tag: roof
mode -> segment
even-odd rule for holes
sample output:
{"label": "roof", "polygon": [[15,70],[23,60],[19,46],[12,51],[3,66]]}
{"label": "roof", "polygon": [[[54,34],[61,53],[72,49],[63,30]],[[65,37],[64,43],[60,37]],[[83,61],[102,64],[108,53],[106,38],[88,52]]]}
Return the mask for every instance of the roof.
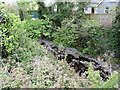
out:
{"label": "roof", "polygon": [[95,0],[91,2],[87,7],[96,7],[103,2],[103,0],[99,0],[95,1]]}
{"label": "roof", "polygon": [[114,1],[108,0],[96,0],[98,1],[94,0],[88,5],[86,6],[89,7],[98,7],[102,4],[104,3],[104,5],[115,6],[118,4],[118,2],[117,4],[118,0]]}

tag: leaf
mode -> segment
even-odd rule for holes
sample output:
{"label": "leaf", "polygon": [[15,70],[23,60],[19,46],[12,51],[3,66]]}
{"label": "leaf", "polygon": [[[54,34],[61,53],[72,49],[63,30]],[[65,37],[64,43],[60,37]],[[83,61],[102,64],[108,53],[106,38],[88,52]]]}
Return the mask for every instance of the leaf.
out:
{"label": "leaf", "polygon": [[45,36],[49,36],[51,34],[48,32],[42,34]]}

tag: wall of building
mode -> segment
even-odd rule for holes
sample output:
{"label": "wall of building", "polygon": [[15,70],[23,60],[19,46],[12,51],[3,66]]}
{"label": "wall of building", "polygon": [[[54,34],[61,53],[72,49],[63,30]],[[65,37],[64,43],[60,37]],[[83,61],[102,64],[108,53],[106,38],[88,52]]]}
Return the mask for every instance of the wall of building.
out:
{"label": "wall of building", "polygon": [[112,23],[115,18],[116,14],[112,14],[108,13],[109,14],[86,14],[87,19],[89,20],[93,20],[100,24],[100,26],[107,27],[113,26],[112,25]]}

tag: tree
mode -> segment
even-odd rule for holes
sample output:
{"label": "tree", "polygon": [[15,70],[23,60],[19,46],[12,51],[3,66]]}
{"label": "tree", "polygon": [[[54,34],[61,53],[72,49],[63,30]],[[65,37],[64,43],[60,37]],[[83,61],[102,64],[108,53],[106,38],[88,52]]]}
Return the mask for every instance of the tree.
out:
{"label": "tree", "polygon": [[115,56],[118,58],[120,58],[120,6],[119,6],[117,14],[113,27],[114,30],[115,28],[115,35],[114,33],[115,43],[117,44],[114,45],[116,50],[116,52]]}
{"label": "tree", "polygon": [[19,8],[18,7],[19,11],[19,15],[22,22],[23,21],[27,15],[31,12],[37,12],[36,8],[37,9],[38,8],[37,3],[32,0],[30,1],[25,1],[21,0],[17,2],[17,4]]}
{"label": "tree", "polygon": [[[49,7],[46,7],[43,2],[38,2],[39,7],[38,11],[40,19],[46,19],[42,16],[45,15],[47,15],[49,19],[54,23],[52,24],[56,26],[54,27],[61,27],[62,22],[61,24],[61,22],[66,19],[71,19],[71,22],[74,18],[78,24],[79,23],[80,23],[81,18],[84,12],[84,7],[86,6],[86,2],[80,2],[75,5],[75,3],[73,2],[57,2],[53,5]],[[74,7],[78,7],[78,9],[79,7],[78,12],[76,16],[73,16],[73,12],[72,12]],[[57,11],[54,11],[54,6],[56,6],[57,4]]]}

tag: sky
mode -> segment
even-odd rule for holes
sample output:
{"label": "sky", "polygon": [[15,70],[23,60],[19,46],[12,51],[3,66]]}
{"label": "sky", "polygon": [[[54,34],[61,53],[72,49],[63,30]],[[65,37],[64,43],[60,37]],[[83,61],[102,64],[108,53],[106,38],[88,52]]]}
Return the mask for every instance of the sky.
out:
{"label": "sky", "polygon": [[13,3],[18,0],[0,0],[0,2],[2,2]]}
{"label": "sky", "polygon": [[[0,0],[0,2],[3,1],[3,2],[12,3],[16,2],[18,0]],[[52,0],[44,0],[47,2],[52,1]],[[112,1],[117,1],[115,0],[109,0]],[[54,1],[56,0],[53,0]]]}

